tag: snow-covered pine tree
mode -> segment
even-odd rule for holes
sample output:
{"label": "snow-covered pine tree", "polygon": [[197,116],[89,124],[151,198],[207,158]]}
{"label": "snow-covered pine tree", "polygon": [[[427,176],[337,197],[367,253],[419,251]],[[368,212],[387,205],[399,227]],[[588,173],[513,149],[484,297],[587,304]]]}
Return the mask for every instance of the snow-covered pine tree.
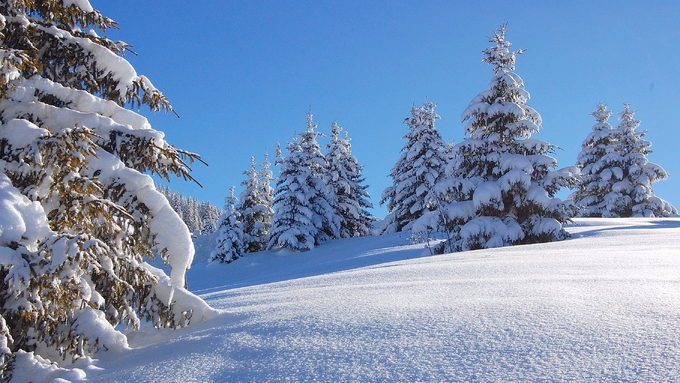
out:
{"label": "snow-covered pine tree", "polygon": [[614,131],[608,121],[611,113],[605,104],[600,103],[592,114],[596,121],[591,133],[587,136],[582,145],[582,150],[578,156],[577,165],[581,171],[576,191],[570,197],[578,207],[578,215],[585,217],[601,217],[605,208],[605,196],[612,190],[612,186],[617,180],[615,176],[621,169],[610,163],[607,154],[613,151],[615,142]]}
{"label": "snow-covered pine tree", "polygon": [[647,156],[651,151],[651,143],[645,139],[646,132],[637,130],[640,123],[635,117],[635,113],[629,105],[625,104],[620,116],[620,123],[612,133],[613,149],[609,154],[604,156],[601,162],[607,165],[611,172],[611,178],[607,179],[610,191],[604,196],[604,207],[601,212],[603,217],[664,217],[677,214],[677,210],[669,203],[654,195],[652,186],[655,181],[666,179],[668,175],[662,167],[648,161]]}
{"label": "snow-covered pine tree", "polygon": [[231,187],[229,191],[229,195],[225,200],[225,209],[222,217],[221,217],[217,231],[216,244],[214,251],[210,254],[209,262],[229,263],[239,258],[244,252],[244,236],[243,225],[239,218],[239,214],[236,208],[237,199],[235,195],[235,188]]}
{"label": "snow-covered pine tree", "polygon": [[277,166],[281,164],[282,163],[284,158],[283,153],[281,147],[279,143],[276,144],[275,153],[275,158],[274,165]]}
{"label": "snow-covered pine tree", "polygon": [[268,244],[268,239],[274,212],[273,210],[274,194],[274,190],[272,186],[273,178],[273,173],[271,169],[271,163],[269,160],[269,155],[265,154],[261,167],[258,173],[258,178],[259,194],[263,208],[264,206],[262,220],[262,235],[261,239],[262,247],[266,248]]}
{"label": "snow-covered pine tree", "polygon": [[[146,105],[153,110],[173,110],[164,95],[122,57],[128,44],[97,35],[117,24],[93,8],[88,1],[30,1],[14,0],[0,2],[0,225],[0,337],[3,377],[9,376],[15,358],[34,358],[34,364],[59,352],[63,358],[77,358],[104,349],[123,350],[128,342],[117,326],[138,328],[142,319],[157,327],[179,327],[213,314],[212,310],[199,298],[185,290],[185,275],[195,252],[187,229],[145,171],[167,178],[172,175],[192,179],[185,163],[198,157],[167,144],[162,132],[154,130],[144,117],[124,107]],[[170,276],[144,261],[159,256],[172,268]]]}
{"label": "snow-covered pine tree", "polygon": [[300,146],[302,151],[303,167],[309,169],[309,177],[307,181],[310,205],[313,214],[312,219],[314,224],[318,229],[315,236],[315,244],[317,245],[327,240],[339,237],[339,231],[340,221],[333,208],[335,197],[326,184],[327,174],[327,161],[322,153],[317,138],[322,134],[316,131],[317,127],[313,120],[313,114],[307,113],[307,126],[305,132],[301,133],[299,138]]}
{"label": "snow-covered pine tree", "polygon": [[259,174],[257,170],[255,158],[251,156],[251,166],[243,173],[246,177],[242,183],[243,189],[241,196],[241,201],[238,209],[244,228],[244,242],[245,252],[255,252],[263,250],[266,248],[268,234],[267,230],[270,224],[270,210],[261,193]]}
{"label": "snow-covered pine tree", "polygon": [[274,204],[274,213],[268,246],[270,249],[277,248],[286,248],[296,251],[305,251],[313,249],[318,229],[313,221],[314,213],[311,208],[309,184],[313,176],[310,169],[306,165],[306,159],[298,142],[294,139],[287,147],[289,154],[281,158],[280,165],[281,169],[276,184]]}
{"label": "snow-covered pine tree", "polygon": [[436,104],[427,101],[424,105],[418,107],[413,106],[411,110],[411,116],[404,120],[410,129],[405,137],[406,143],[401,152],[400,157],[390,174],[393,184],[383,192],[381,204],[387,202],[389,213],[383,224],[382,231],[386,233],[411,229],[412,224],[426,212],[435,210],[437,198],[434,192],[434,187],[440,180],[447,162],[447,152],[446,145],[435,125],[436,120],[440,118],[436,111]]}
{"label": "snow-covered pine tree", "polygon": [[[506,29],[504,25],[491,39],[492,47],[483,51],[485,61],[493,66],[494,74],[489,88],[475,97],[463,114],[463,120],[467,122],[465,140],[455,147],[454,177],[445,181],[451,194],[446,200],[453,201],[440,208],[435,218],[429,221],[434,226],[443,219],[448,225],[449,241],[447,250],[452,251],[494,247],[525,243],[543,242],[563,239],[568,236],[561,225],[571,217],[572,207],[554,196],[561,187],[575,185],[577,168],[570,168],[554,171],[556,160],[549,154],[555,149],[552,144],[531,138],[541,128],[541,116],[527,104],[529,95],[520,76],[514,72],[516,56],[522,51],[510,51],[511,44],[505,38]],[[421,229],[427,226],[427,220],[416,225]]]}
{"label": "snow-covered pine tree", "polygon": [[331,140],[327,147],[326,159],[328,163],[327,184],[335,198],[334,207],[340,220],[340,237],[343,238],[364,236],[370,234],[373,220],[371,215],[366,209],[373,208],[367,190],[368,186],[364,185],[363,168],[352,153],[350,140],[345,130],[345,137],[339,136],[344,130],[334,121],[331,127]]}

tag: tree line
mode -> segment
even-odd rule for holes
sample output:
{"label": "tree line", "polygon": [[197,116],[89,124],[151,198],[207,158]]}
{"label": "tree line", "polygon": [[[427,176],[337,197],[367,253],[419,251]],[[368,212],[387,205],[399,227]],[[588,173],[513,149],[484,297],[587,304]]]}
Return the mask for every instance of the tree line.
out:
{"label": "tree line", "polygon": [[[630,104],[625,104],[616,129],[609,125],[610,111],[601,103],[593,114],[596,120],[593,130],[584,141],[576,165],[559,169],[553,154],[556,145],[531,137],[542,128],[541,114],[528,104],[530,97],[523,80],[515,71],[517,58],[524,51],[511,49],[511,44],[506,38],[506,27],[502,26],[490,39],[491,47],[483,51],[483,61],[491,66],[493,74],[489,87],[473,98],[463,114],[465,139],[457,144],[445,143],[436,126],[436,104],[429,101],[420,106],[414,106],[405,121],[408,131],[399,159],[391,171],[392,185],[383,192],[381,202],[387,205],[389,214],[377,227],[376,233],[410,231],[428,236],[437,234],[445,239],[437,251],[457,251],[561,240],[569,237],[563,226],[573,217],[667,217],[678,213],[671,204],[654,195],[652,184],[669,176],[663,168],[648,161],[650,146]],[[257,177],[249,175],[240,206],[230,197],[213,259],[230,263],[244,252],[276,248],[305,251],[329,239],[368,235],[374,221],[366,209],[371,208],[361,166],[351,152],[348,137],[340,137],[341,128],[335,123],[331,126],[332,138],[325,154],[320,151],[315,124],[309,114],[306,130],[289,144],[287,156],[279,158],[281,171],[274,190],[261,200],[252,192]],[[556,195],[563,187],[576,190],[568,199],[562,200]]]}
{"label": "tree line", "polygon": [[222,214],[222,209],[209,202],[199,200],[175,191],[164,185],[156,187],[166,198],[175,212],[178,214],[193,236],[212,234],[216,229],[220,218]]}

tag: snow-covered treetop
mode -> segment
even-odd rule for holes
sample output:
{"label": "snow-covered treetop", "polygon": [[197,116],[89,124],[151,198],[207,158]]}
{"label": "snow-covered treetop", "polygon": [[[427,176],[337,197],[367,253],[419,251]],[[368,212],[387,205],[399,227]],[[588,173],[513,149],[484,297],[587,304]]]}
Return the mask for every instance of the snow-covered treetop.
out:
{"label": "snow-covered treetop", "polygon": [[[516,139],[527,139],[540,130],[542,122],[540,114],[527,104],[531,96],[525,89],[523,80],[518,74],[514,73],[516,55],[524,52],[520,50],[514,51],[509,50],[511,43],[505,39],[506,27],[502,26],[498,32],[490,39],[494,46],[484,51],[484,62],[492,64],[495,75],[491,80],[489,88],[475,97],[464,112],[462,118],[467,124],[466,129],[470,138],[504,142],[512,141]],[[541,143],[525,141],[528,146],[534,146]]]}
{"label": "snow-covered treetop", "polygon": [[610,128],[608,121],[612,113],[608,110],[607,105],[603,103],[599,103],[595,111],[591,114],[596,120],[598,124],[593,128],[599,130],[606,128]]}
{"label": "snow-covered treetop", "polygon": [[271,163],[269,159],[269,153],[265,153],[263,159],[263,161],[261,165],[262,169],[261,174],[262,174],[271,172]]}
{"label": "snow-covered treetop", "polygon": [[229,189],[229,193],[227,197],[225,199],[225,205],[224,209],[227,214],[228,214],[234,211],[238,200],[236,196],[236,190],[235,186],[231,186]]}
{"label": "snow-covered treetop", "polygon": [[261,168],[258,173],[259,177],[259,182],[260,190],[266,195],[262,197],[267,199],[272,192],[271,184],[273,177],[273,173],[271,169],[271,163],[269,159],[269,154],[265,153],[263,161],[261,164]]}
{"label": "snow-covered treetop", "polygon": [[407,117],[405,121],[408,126],[415,130],[420,130],[424,129],[426,130],[433,129],[435,122],[441,118],[436,112],[436,104],[431,101],[427,101],[421,106],[413,106],[411,110],[411,116]]}
{"label": "snow-covered treetop", "polygon": [[[599,103],[595,111],[591,115],[595,118],[596,122],[593,126],[593,130],[583,142],[583,147],[584,151],[579,155],[579,162],[580,166],[583,166],[590,162],[595,162],[600,160],[602,156],[606,154],[609,150],[607,147],[612,140],[613,132],[609,120],[612,114],[605,103]],[[584,156],[588,158],[581,158]]]}
{"label": "snow-covered treetop", "polygon": [[317,138],[323,135],[316,130],[318,126],[313,122],[313,113],[308,113],[306,117],[307,121],[306,129],[304,133],[300,134],[300,149],[312,157],[310,165],[313,172],[320,174],[325,166],[325,162]]}
{"label": "snow-covered treetop", "polygon": [[[331,156],[333,155],[338,156],[346,154],[349,152],[350,146],[348,132],[344,131],[336,121],[333,121],[331,125],[331,141],[329,144],[329,150],[328,155]],[[340,137],[342,133],[344,133],[344,137]]]}
{"label": "snow-covered treetop", "polygon": [[[619,117],[619,123],[616,130],[615,135],[617,142],[618,151],[624,156],[629,157],[640,155],[646,155],[651,153],[651,143],[643,138],[646,136],[646,131],[638,131],[637,129],[641,122],[635,118],[635,113],[630,104],[626,103]],[[664,179],[667,175],[659,178]],[[633,160],[638,162],[638,159]]]}
{"label": "snow-covered treetop", "polygon": [[246,175],[246,179],[242,183],[245,189],[243,193],[247,193],[249,189],[256,190],[258,183],[258,174],[255,156],[251,156],[249,168],[245,172],[244,170],[244,175]]}
{"label": "snow-covered treetop", "polygon": [[241,203],[240,208],[243,210],[250,209],[259,204],[259,175],[257,170],[255,157],[251,155],[250,167],[242,173],[246,176],[242,182],[243,190],[240,197]]}
{"label": "snow-covered treetop", "polygon": [[281,147],[282,146],[278,143],[276,144],[275,153],[275,157],[274,164],[276,165],[280,165],[283,161],[283,153]]}
{"label": "snow-covered treetop", "polygon": [[516,56],[523,53],[523,50],[510,51],[511,44],[506,38],[507,25],[502,25],[499,29],[489,40],[493,45],[492,47],[483,50],[484,58],[482,61],[493,64],[495,73],[507,73],[515,70],[515,66]]}
{"label": "snow-covered treetop", "polygon": [[335,142],[337,142],[339,138],[340,133],[343,131],[339,124],[338,125],[337,121],[333,121],[331,124],[331,140]]}
{"label": "snow-covered treetop", "polygon": [[620,114],[620,122],[618,126],[619,129],[635,130],[640,125],[640,121],[635,118],[635,112],[630,104],[625,103],[623,109]]}

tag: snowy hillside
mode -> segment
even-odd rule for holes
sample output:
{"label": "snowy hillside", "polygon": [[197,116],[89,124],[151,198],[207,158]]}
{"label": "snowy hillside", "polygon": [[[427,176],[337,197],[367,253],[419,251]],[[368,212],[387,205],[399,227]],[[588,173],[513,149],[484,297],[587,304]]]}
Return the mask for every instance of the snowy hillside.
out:
{"label": "snowy hillside", "polygon": [[256,253],[229,265],[195,266],[189,273],[189,287],[224,312],[216,319],[182,330],[151,330],[130,336],[131,352],[105,353],[95,364],[103,369],[87,373],[92,381],[105,382],[312,381],[402,381],[554,379],[559,380],[670,380],[680,375],[680,218],[667,219],[580,219],[569,229],[575,239],[561,242],[432,256],[421,246],[406,245],[405,234],[334,241],[302,254]]}

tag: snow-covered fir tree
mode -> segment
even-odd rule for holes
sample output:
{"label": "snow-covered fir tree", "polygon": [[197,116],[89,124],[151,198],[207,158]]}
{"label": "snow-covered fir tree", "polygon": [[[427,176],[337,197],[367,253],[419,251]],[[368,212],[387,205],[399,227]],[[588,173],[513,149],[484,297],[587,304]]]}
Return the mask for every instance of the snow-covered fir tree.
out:
{"label": "snow-covered fir tree", "polygon": [[257,170],[255,158],[251,156],[251,166],[243,173],[246,177],[242,183],[243,188],[238,209],[244,229],[244,242],[245,252],[255,252],[260,251],[266,248],[268,237],[268,229],[270,225],[271,209],[268,204],[260,186],[260,176]]}
{"label": "snow-covered fir tree", "polygon": [[313,116],[310,112],[307,116],[307,129],[288,145],[288,155],[280,161],[281,170],[276,184],[274,206],[274,215],[269,243],[269,248],[287,248],[299,251],[309,250],[328,239],[339,237],[340,220],[333,208],[333,196],[326,184],[327,163],[320,149],[317,139],[319,134],[313,121]]}
{"label": "snow-covered fir tree", "polygon": [[570,205],[554,196],[560,188],[575,185],[577,169],[571,168],[554,171],[557,163],[550,155],[554,148],[552,144],[531,138],[541,128],[541,118],[538,112],[528,105],[529,95],[520,76],[515,73],[515,60],[520,51],[512,51],[505,37],[506,30],[503,26],[491,39],[492,47],[483,51],[484,61],[492,65],[494,72],[489,88],[475,97],[462,115],[466,123],[466,139],[456,146],[453,177],[442,181],[449,194],[445,200],[451,201],[413,226],[415,231],[438,227],[445,221],[449,239],[446,250],[454,251],[558,240],[566,238],[567,234],[562,226],[573,213]]}
{"label": "snow-covered fir tree", "polygon": [[271,169],[271,163],[269,160],[269,155],[265,154],[261,167],[258,173],[258,184],[261,203],[263,207],[262,222],[262,247],[266,248],[268,243],[268,239],[274,212],[273,210],[274,194],[274,190],[272,186],[273,178],[273,173]]}
{"label": "snow-covered fir tree", "polygon": [[647,156],[651,151],[651,143],[645,139],[646,131],[638,131],[640,122],[635,119],[635,113],[627,103],[620,115],[620,121],[617,128],[613,130],[610,147],[614,148],[599,161],[610,171],[603,171],[603,181],[607,188],[601,211],[602,217],[664,217],[677,214],[676,210],[672,205],[660,198],[655,196],[652,185],[656,181],[665,179],[669,176],[662,167],[648,161]]}
{"label": "snow-covered fir tree", "polygon": [[[192,262],[194,250],[189,231],[146,172],[167,178],[173,174],[191,180],[186,164],[198,156],[177,149],[165,141],[163,133],[153,129],[146,118],[124,107],[146,105],[153,110],[172,110],[168,99],[122,57],[129,45],[98,35],[117,24],[92,7],[88,1],[15,1],[0,2],[0,217],[0,328],[1,376],[8,379],[14,362],[18,357],[33,365],[46,367],[45,358],[76,358],[93,354],[99,350],[125,350],[127,343],[123,328],[138,329],[144,320],[156,327],[179,327],[212,315],[213,311],[199,298],[185,290],[185,274]],[[169,265],[170,276],[144,262],[157,256]]]}
{"label": "snow-covered fir tree", "polygon": [[336,213],[340,220],[340,237],[343,238],[364,236],[370,234],[373,220],[371,215],[366,209],[373,208],[367,190],[368,186],[364,185],[363,168],[352,153],[350,141],[345,130],[345,137],[340,137],[343,130],[335,121],[331,127],[331,140],[327,147],[326,159],[328,163],[327,184],[331,192],[335,197],[333,202]]}
{"label": "snow-covered fir tree", "polygon": [[275,191],[274,208],[275,213],[273,218],[268,247],[273,248],[286,248],[297,251],[313,250],[318,229],[314,222],[314,213],[311,208],[309,189],[309,184],[313,178],[311,171],[306,165],[304,155],[297,140],[293,140],[287,147],[289,154],[281,159],[281,170],[277,180]]}
{"label": "snow-covered fir tree", "polygon": [[284,157],[283,152],[279,143],[276,144],[275,153],[275,159],[274,163],[276,166],[280,165],[283,161]]}
{"label": "snow-covered fir tree", "polygon": [[322,135],[316,130],[318,126],[314,123],[312,113],[307,113],[307,124],[305,132],[301,133],[299,139],[303,163],[301,165],[309,170],[309,177],[307,181],[307,188],[306,192],[309,196],[310,206],[313,214],[312,219],[314,224],[318,229],[315,235],[315,244],[319,244],[329,239],[338,238],[339,234],[340,221],[333,207],[335,197],[326,184],[327,176],[327,161],[322,153],[317,138]]}
{"label": "snow-covered fir tree", "polygon": [[596,121],[591,133],[587,136],[582,145],[582,149],[578,157],[577,164],[580,170],[579,182],[576,191],[572,194],[571,198],[579,209],[578,215],[586,217],[597,217],[602,216],[605,205],[605,196],[611,192],[613,184],[617,181],[614,175],[621,169],[610,163],[607,154],[614,151],[615,140],[613,136],[615,132],[609,123],[611,113],[605,104],[600,103],[592,114]]}
{"label": "snow-covered fir tree", "polygon": [[415,220],[419,218],[426,212],[435,210],[437,200],[434,190],[434,185],[440,180],[447,162],[448,155],[446,145],[435,125],[436,120],[440,118],[435,109],[436,105],[430,101],[425,104],[411,109],[411,116],[404,120],[410,129],[405,137],[406,143],[401,152],[400,157],[390,174],[393,184],[383,192],[381,203],[387,203],[389,213],[383,224],[382,231],[386,233],[409,230]]}
{"label": "snow-covered fir tree", "polygon": [[225,209],[218,226],[216,240],[216,246],[209,258],[209,262],[229,263],[239,258],[244,252],[244,236],[243,225],[239,217],[239,213],[236,208],[237,199],[235,195],[235,188],[231,186],[228,197],[225,200]]}

